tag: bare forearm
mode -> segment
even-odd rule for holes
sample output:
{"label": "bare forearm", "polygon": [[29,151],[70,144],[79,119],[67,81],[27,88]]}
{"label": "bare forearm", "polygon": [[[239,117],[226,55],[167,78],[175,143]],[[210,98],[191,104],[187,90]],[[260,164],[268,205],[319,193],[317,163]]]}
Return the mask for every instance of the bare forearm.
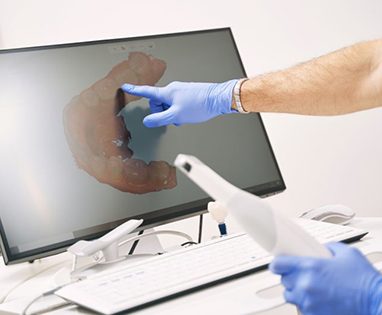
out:
{"label": "bare forearm", "polygon": [[255,112],[278,112],[315,115],[336,115],[382,106],[382,40],[376,40],[357,44],[282,71],[265,74],[246,81],[242,86],[241,95],[242,104],[245,110]]}

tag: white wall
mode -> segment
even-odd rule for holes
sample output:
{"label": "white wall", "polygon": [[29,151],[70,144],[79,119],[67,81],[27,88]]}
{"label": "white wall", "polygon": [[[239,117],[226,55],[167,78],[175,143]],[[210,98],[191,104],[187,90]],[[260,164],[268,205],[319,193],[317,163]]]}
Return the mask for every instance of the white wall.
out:
{"label": "white wall", "polygon": [[[282,68],[361,40],[382,37],[382,1],[330,0],[311,1],[301,0],[262,0],[237,0],[233,1],[209,0],[177,1],[173,0],[145,1],[110,0],[106,1],[84,0],[53,1],[49,0],[0,0],[0,47],[5,48],[139,35],[173,32],[227,26],[232,26],[247,72],[251,75]],[[351,206],[361,215],[382,215],[382,108],[361,113],[332,118],[302,117],[290,115],[270,114],[263,115],[268,132],[288,188],[286,192],[270,199],[271,203],[292,215],[298,214],[305,209],[328,203],[341,203]],[[182,223],[182,228],[194,230],[194,219]]]}

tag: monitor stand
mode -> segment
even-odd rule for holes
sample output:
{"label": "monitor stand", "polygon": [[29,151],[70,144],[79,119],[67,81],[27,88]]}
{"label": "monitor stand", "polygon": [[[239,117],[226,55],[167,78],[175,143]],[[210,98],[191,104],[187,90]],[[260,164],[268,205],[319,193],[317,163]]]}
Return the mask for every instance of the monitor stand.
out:
{"label": "monitor stand", "polygon": [[[94,259],[90,258],[84,258],[82,263],[81,263],[79,272],[75,273],[75,277],[73,277],[72,268],[72,262],[69,262],[63,267],[56,272],[52,279],[52,288],[69,283],[74,279],[96,274],[103,271],[139,261],[148,258],[152,257],[158,253],[163,253],[164,251],[157,235],[151,235],[140,239],[135,249],[133,255],[128,255],[129,252],[133,244],[133,242],[125,244],[119,248],[120,255],[127,257],[112,263],[96,263]],[[155,231],[152,229],[147,229],[144,234]],[[130,238],[137,235],[137,233],[127,235]]]}

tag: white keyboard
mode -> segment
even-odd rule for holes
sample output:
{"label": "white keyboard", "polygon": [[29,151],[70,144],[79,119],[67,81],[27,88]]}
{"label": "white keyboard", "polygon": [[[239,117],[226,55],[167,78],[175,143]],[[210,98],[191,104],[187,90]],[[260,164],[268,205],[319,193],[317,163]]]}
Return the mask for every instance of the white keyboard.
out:
{"label": "white keyboard", "polygon": [[[56,295],[103,314],[112,314],[141,306],[147,303],[167,298],[173,295],[209,285],[241,275],[249,274],[257,270],[264,269],[273,258],[245,234],[235,234],[177,251],[148,259],[135,263],[130,263],[105,271],[81,281],[65,287],[56,292]],[[359,239],[366,234],[364,231],[350,227],[302,219],[297,219],[296,222],[323,243],[334,241],[354,240]]]}

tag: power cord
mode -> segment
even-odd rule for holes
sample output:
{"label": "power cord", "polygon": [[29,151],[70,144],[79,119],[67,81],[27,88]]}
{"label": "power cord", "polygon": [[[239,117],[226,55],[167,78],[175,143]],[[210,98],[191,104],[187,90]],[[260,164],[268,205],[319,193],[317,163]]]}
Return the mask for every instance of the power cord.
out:
{"label": "power cord", "polygon": [[[134,252],[139,242],[139,239],[135,240],[128,254],[129,255],[133,255]],[[142,235],[144,232],[144,230],[142,230],[138,232],[138,235]]]}
{"label": "power cord", "polygon": [[[21,313],[21,315],[27,315],[27,312],[29,309],[35,302],[44,297],[50,296],[55,294],[55,292],[68,285],[70,285],[80,280],[76,280],[69,283],[56,287],[53,289],[47,291],[39,295],[34,298],[26,305]],[[43,310],[44,313],[48,311],[52,311],[74,303],[66,301],[59,304],[55,304],[55,305],[50,307]],[[36,314],[41,314],[41,310],[35,313]]]}
{"label": "power cord", "polygon": [[202,213],[199,217],[199,225],[198,240],[199,245],[202,241],[202,237],[203,221],[203,215]]}
{"label": "power cord", "polygon": [[58,266],[66,262],[64,261],[62,262],[56,263],[46,268],[45,268],[38,272],[33,274],[34,275],[29,276],[22,281],[23,282],[18,283],[9,289],[7,293],[1,298],[0,299],[0,304],[7,302],[8,297],[18,288],[22,285],[26,283],[26,282],[39,275],[42,273],[46,272],[48,270]]}
{"label": "power cord", "polygon": [[187,234],[183,232],[170,230],[164,230],[160,231],[154,231],[149,233],[138,235],[134,237],[130,238],[119,243],[118,246],[121,246],[127,243],[142,239],[142,238],[154,235],[159,235],[168,234],[177,236],[185,238],[189,242],[193,242],[193,241],[192,237]]}
{"label": "power cord", "polygon": [[[146,236],[158,234],[164,234],[162,233],[157,233],[160,232],[165,232],[165,234],[174,234],[178,236],[184,237],[189,240],[188,241],[181,244],[182,248],[184,246],[191,245],[195,245],[202,242],[203,222],[203,215],[202,213],[199,217],[198,237],[198,241],[197,243],[193,241],[191,237],[186,234],[182,232],[172,231],[168,230],[164,231],[155,231],[148,234],[146,234],[140,238],[137,237],[141,236],[144,232],[144,230],[139,231],[137,236],[135,238],[135,240],[128,254],[128,255],[132,255],[134,252],[138,244],[140,239]],[[132,238],[117,244],[121,246],[129,242],[133,241],[133,238]]]}

